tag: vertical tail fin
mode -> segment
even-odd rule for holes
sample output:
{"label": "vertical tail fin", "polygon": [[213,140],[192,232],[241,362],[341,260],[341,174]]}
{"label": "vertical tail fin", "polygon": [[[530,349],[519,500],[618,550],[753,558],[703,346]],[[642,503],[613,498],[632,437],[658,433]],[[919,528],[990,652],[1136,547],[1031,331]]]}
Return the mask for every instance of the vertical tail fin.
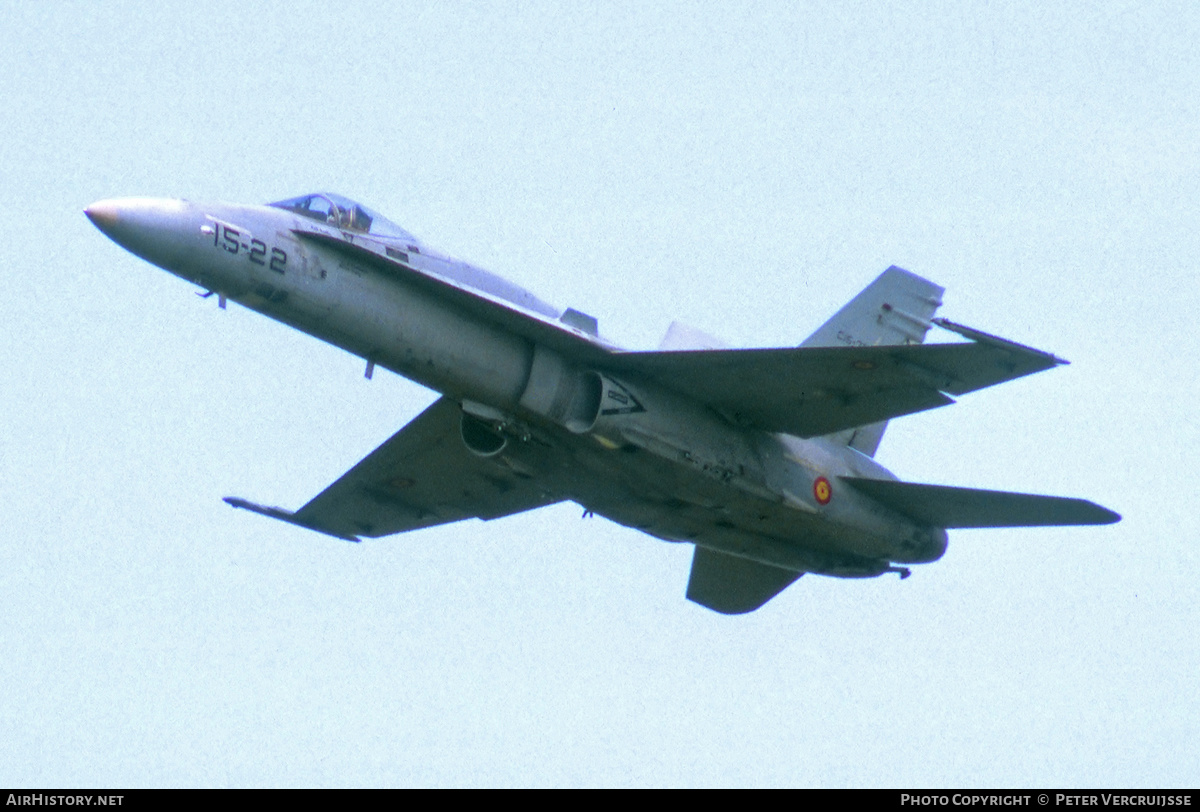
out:
{"label": "vertical tail fin", "polygon": [[[942,303],[944,288],[901,268],[892,265],[799,346],[806,347],[839,346],[843,345],[862,346],[916,344],[922,343],[937,309]],[[887,420],[829,436],[869,456],[874,456],[887,425]]]}

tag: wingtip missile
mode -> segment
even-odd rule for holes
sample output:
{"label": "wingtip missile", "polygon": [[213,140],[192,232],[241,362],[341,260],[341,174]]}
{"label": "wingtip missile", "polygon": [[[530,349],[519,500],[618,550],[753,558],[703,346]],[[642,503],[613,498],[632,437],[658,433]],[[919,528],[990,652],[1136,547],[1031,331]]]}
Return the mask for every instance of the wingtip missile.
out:
{"label": "wingtip missile", "polygon": [[228,496],[223,498],[224,502],[235,508],[247,510],[262,515],[326,534],[347,541],[358,543],[360,539],[354,536],[349,536],[332,532],[326,529],[298,520],[293,512],[277,507],[260,505],[239,497]]}

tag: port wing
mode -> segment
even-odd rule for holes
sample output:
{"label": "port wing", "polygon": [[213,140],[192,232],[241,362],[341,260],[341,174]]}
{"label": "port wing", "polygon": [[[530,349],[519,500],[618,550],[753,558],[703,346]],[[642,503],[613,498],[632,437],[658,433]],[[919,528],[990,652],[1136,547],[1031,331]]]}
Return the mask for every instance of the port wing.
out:
{"label": "port wing", "polygon": [[469,518],[494,519],[560,501],[527,466],[510,464],[503,453],[484,458],[471,453],[459,436],[462,409],[455,401],[442,397],[326,489],[296,512],[259,505],[232,496],[225,499],[229,504],[347,540],[357,541],[359,536],[377,537]]}

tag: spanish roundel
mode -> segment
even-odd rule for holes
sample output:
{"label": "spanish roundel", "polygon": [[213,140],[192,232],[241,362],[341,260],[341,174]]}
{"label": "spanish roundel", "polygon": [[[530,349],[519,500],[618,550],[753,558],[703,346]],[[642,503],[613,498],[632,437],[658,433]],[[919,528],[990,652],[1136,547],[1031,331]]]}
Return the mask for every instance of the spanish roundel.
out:
{"label": "spanish roundel", "polygon": [[815,480],[813,487],[813,493],[816,500],[820,505],[827,505],[831,499],[832,489],[829,480],[822,475]]}

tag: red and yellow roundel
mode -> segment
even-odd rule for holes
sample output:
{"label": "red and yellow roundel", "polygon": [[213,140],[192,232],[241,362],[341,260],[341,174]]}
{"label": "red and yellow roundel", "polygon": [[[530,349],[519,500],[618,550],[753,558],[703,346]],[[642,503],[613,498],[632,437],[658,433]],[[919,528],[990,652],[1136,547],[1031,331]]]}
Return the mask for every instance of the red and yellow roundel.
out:
{"label": "red and yellow roundel", "polygon": [[820,505],[824,505],[828,504],[832,496],[832,488],[829,480],[822,476],[818,476],[813,485],[813,493],[816,500]]}

